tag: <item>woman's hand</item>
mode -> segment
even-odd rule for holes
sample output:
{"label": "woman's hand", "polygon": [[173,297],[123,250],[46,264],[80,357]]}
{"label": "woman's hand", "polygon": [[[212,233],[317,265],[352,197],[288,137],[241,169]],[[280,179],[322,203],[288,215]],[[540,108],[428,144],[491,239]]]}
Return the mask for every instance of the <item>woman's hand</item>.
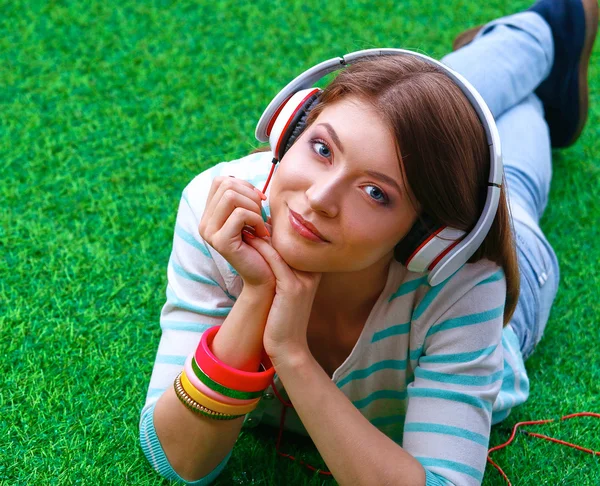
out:
{"label": "woman's hand", "polygon": [[257,239],[248,240],[249,245],[253,247],[264,259],[270,267],[276,279],[275,293],[264,331],[263,342],[264,349],[275,366],[281,361],[298,353],[310,352],[307,341],[307,330],[315,295],[321,279],[322,273],[303,272],[290,267],[270,244],[270,237],[265,240]]}
{"label": "woman's hand", "polygon": [[242,232],[247,225],[259,238],[270,236],[270,225],[264,222],[261,213],[261,192],[249,182],[229,176],[219,176],[214,179],[209,192],[205,209],[198,230],[203,239],[207,242],[229,262],[242,278],[245,286],[271,291],[275,288],[275,278],[270,267],[258,251],[242,239]]}

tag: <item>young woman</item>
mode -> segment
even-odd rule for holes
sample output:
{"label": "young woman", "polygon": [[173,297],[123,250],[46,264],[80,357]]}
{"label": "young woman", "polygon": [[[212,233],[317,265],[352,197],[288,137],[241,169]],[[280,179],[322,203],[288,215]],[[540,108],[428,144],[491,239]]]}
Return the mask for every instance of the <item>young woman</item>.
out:
{"label": "young woman", "polygon": [[441,225],[469,233],[484,210],[491,164],[486,132],[471,102],[444,71],[413,55],[395,55],[361,60],[342,71],[317,99],[285,150],[265,196],[256,188],[266,183],[273,153],[261,152],[211,168],[195,178],[182,193],[168,273],[167,301],[161,314],[162,335],[140,424],[140,443],[150,463],[163,476],[196,485],[210,484],[225,467],[242,426],[279,425],[283,405],[275,394],[294,404],[285,421],[286,429],[310,435],[338,484],[480,484],[484,473],[490,429],[527,398],[529,384],[524,364],[541,338],[558,285],[558,262],[538,223],[546,205],[551,175],[551,147],[568,146],[579,137],[587,116],[587,66],[598,23],[597,0],[540,1],[526,12],[497,20],[457,38],[458,49],[441,61],[471,82],[484,99],[496,121],[501,140],[506,182],[489,233],[470,260],[441,283],[430,284],[428,269],[411,270],[406,238],[417,224],[429,232]]}

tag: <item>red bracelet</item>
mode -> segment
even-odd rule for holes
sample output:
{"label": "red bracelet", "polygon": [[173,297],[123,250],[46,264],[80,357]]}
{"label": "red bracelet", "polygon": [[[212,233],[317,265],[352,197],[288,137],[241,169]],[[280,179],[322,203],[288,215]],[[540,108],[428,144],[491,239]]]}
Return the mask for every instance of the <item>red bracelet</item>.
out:
{"label": "red bracelet", "polygon": [[265,390],[270,384],[270,380],[274,376],[275,371],[271,362],[263,349],[261,364],[265,371],[253,372],[242,371],[229,366],[218,359],[212,352],[210,347],[216,334],[221,326],[213,326],[204,332],[195,353],[196,362],[203,372],[220,385],[239,391],[252,392]]}

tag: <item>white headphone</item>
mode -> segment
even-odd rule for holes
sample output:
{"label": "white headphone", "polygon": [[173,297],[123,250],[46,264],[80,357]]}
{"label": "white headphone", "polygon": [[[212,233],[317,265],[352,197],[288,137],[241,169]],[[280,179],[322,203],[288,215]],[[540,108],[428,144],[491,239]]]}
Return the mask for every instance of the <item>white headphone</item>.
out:
{"label": "white headphone", "polygon": [[298,76],[282,89],[269,104],[258,122],[255,134],[257,139],[262,142],[269,141],[274,156],[273,163],[277,163],[304,129],[307,115],[317,103],[321,90],[312,86],[326,75],[351,64],[362,58],[389,55],[406,55],[415,56],[439,68],[459,86],[474,108],[484,127],[490,152],[490,168],[487,195],[483,211],[473,229],[466,235],[464,231],[442,225],[435,226],[434,222],[420,219],[398,245],[399,260],[412,272],[428,272],[428,283],[434,286],[444,281],[464,265],[477,250],[485,238],[493,222],[499,202],[503,171],[499,134],[493,117],[483,98],[465,78],[441,63],[425,55],[402,49],[383,48],[357,51],[319,63]]}

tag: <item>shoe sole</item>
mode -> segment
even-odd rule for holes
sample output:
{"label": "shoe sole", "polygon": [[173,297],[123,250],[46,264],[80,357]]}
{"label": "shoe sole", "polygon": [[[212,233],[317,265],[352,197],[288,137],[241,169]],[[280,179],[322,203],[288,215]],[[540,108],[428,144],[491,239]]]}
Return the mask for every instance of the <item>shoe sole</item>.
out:
{"label": "shoe sole", "polygon": [[474,27],[463,32],[456,37],[452,45],[453,51],[455,51],[466,45],[470,43],[476,35],[483,27],[483,25],[479,25],[481,26]]}
{"label": "shoe sole", "polygon": [[598,28],[599,13],[598,0],[582,0],[585,18],[585,35],[584,46],[579,61],[579,122],[575,133],[569,142],[564,146],[567,147],[574,144],[580,136],[586,123],[589,109],[588,82],[588,69],[589,63]]}
{"label": "shoe sole", "polygon": [[[581,53],[579,61],[579,113],[578,124],[575,132],[571,139],[561,147],[567,147],[572,145],[577,141],[581,134],[586,123],[589,109],[588,82],[588,69],[589,63],[598,28],[599,13],[598,0],[582,0],[582,4],[584,9],[585,23],[585,33],[584,46]],[[453,51],[457,50],[471,42],[484,25],[480,25],[463,32],[456,37],[453,43]]]}

